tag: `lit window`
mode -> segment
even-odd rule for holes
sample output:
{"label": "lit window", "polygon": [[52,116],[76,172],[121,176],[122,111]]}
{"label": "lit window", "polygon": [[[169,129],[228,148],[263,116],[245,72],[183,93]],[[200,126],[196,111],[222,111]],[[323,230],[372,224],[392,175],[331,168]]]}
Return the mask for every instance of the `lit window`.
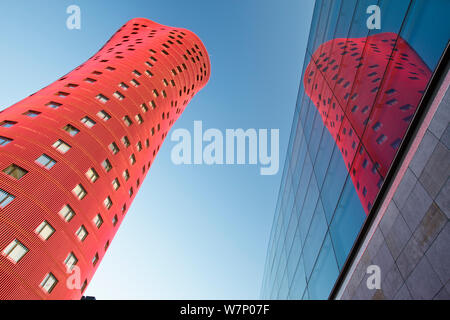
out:
{"label": "lit window", "polygon": [[112,202],[111,198],[108,196],[104,201],[104,206],[109,210],[111,207],[113,203]]}
{"label": "lit window", "polygon": [[29,250],[22,243],[16,239],[10,243],[3,251],[3,255],[4,255],[9,258],[9,259],[15,263],[19,262],[23,257]]}
{"label": "lit window", "polygon": [[87,178],[93,183],[99,178],[99,176],[97,172],[96,172],[94,168],[90,168],[86,173]]}
{"label": "lit window", "polygon": [[123,89],[126,90],[130,87],[123,82],[120,82],[118,86]]}
{"label": "lit window", "polygon": [[63,130],[70,134],[72,136],[74,136],[79,133],[79,130],[73,126],[69,124],[68,124],[63,127]]}
{"label": "lit window", "polygon": [[91,128],[96,124],[96,122],[90,118],[86,116],[82,118],[81,121],[86,127]]}
{"label": "lit window", "polygon": [[117,91],[113,93],[113,96],[119,100],[122,100],[126,97],[118,91]]}
{"label": "lit window", "polygon": [[55,231],[55,230],[47,221],[43,221],[37,228],[35,231],[43,240],[48,240],[52,235]]}
{"label": "lit window", "polygon": [[115,215],[112,220],[113,226],[117,226],[116,225],[118,221],[118,219],[117,215]]}
{"label": "lit window", "polygon": [[75,265],[77,264],[78,260],[75,255],[71,252],[66,258],[64,261],[64,263],[66,266],[67,270],[72,270]]}
{"label": "lit window", "polygon": [[51,101],[52,102],[49,102],[45,105],[47,106],[54,109],[57,109],[63,104],[55,102]]}
{"label": "lit window", "polygon": [[133,166],[136,162],[136,159],[134,154],[133,153],[130,157],[130,162]]}
{"label": "lit window", "polygon": [[121,138],[121,140],[125,147],[129,147],[130,146],[130,142],[128,138],[126,137],[128,136],[125,136]]}
{"label": "lit window", "polygon": [[123,119],[124,123],[128,126],[130,126],[132,123],[131,119],[127,116],[124,116]]}
{"label": "lit window", "polygon": [[13,140],[11,139],[6,137],[0,136],[0,146],[4,146],[11,142]]}
{"label": "lit window", "polygon": [[3,170],[3,172],[7,174],[16,179],[19,179],[23,177],[28,171],[14,164],[11,164],[10,166]]}
{"label": "lit window", "polygon": [[108,121],[111,117],[108,113],[103,110],[102,110],[97,113],[97,116],[104,121]]}
{"label": "lit window", "polygon": [[115,155],[116,154],[119,152],[119,149],[115,142],[112,142],[109,146],[110,151]]}
{"label": "lit window", "polygon": [[139,124],[141,124],[143,121],[143,119],[141,115],[139,114],[138,113],[135,117],[136,122]]}
{"label": "lit window", "polygon": [[129,173],[127,169],[126,168],[123,172],[123,179],[124,177],[125,181],[128,181],[129,177],[130,177]]}
{"label": "lit window", "polygon": [[75,233],[77,237],[80,241],[84,241],[85,239],[88,235],[88,233],[86,229],[82,224],[79,229]]}
{"label": "lit window", "polygon": [[46,154],[42,154],[35,162],[49,170],[50,169],[56,164],[56,161],[47,155]]}
{"label": "lit window", "polygon": [[67,222],[68,222],[75,216],[75,212],[73,210],[69,205],[65,205],[59,212],[59,215]]}
{"label": "lit window", "polygon": [[31,110],[26,111],[28,112],[22,113],[25,115],[29,117],[34,118],[38,116],[38,115],[42,113],[37,111]]}
{"label": "lit window", "polygon": [[48,293],[51,293],[55,286],[57,285],[58,281],[52,273],[48,273],[43,280],[40,285],[43,290]]}
{"label": "lit window", "polygon": [[97,98],[100,102],[105,103],[109,100],[107,97],[102,94],[99,94],[96,96],[96,100]]}
{"label": "lit window", "polygon": [[112,166],[109,160],[107,159],[105,159],[102,163],[102,165],[106,172],[109,172],[112,168]]}
{"label": "lit window", "polygon": [[9,128],[16,124],[17,122],[5,120],[5,121],[0,122],[0,127]]}
{"label": "lit window", "polygon": [[93,221],[94,225],[98,228],[100,228],[103,223],[103,220],[100,214],[98,214],[94,217]]}
{"label": "lit window", "polygon": [[82,200],[87,194],[86,190],[85,190],[81,184],[79,184],[75,186],[75,187],[72,191],[73,194],[80,200]]}
{"label": "lit window", "polygon": [[52,146],[61,153],[64,154],[69,150],[71,149],[71,146],[66,143],[65,142],[61,140],[57,140]]}
{"label": "lit window", "polygon": [[1,189],[0,190],[0,208],[3,208],[7,206],[15,197],[7,192]]}
{"label": "lit window", "polygon": [[118,179],[116,178],[115,178],[112,183],[114,189],[117,190],[120,188],[120,183]]}
{"label": "lit window", "polygon": [[99,259],[98,253],[96,253],[92,260],[93,267],[94,266],[97,264],[97,263]]}
{"label": "lit window", "polygon": [[137,80],[133,79],[129,82],[133,85],[133,86],[138,87],[140,84]]}

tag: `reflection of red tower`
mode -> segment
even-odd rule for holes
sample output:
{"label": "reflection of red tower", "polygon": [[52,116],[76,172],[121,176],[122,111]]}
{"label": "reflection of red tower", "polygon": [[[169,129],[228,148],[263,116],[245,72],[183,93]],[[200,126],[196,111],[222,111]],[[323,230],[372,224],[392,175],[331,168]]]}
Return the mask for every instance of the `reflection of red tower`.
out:
{"label": "reflection of red tower", "polygon": [[[82,65],[52,84],[0,113],[0,299],[79,299],[94,273],[143,180],[168,131],[192,98],[208,81],[210,74],[210,62],[205,48],[197,36],[187,30],[164,26],[145,19],[133,19],[122,27],[99,52]],[[80,269],[80,287],[72,289],[66,283],[69,276],[67,269],[74,271]]]}
{"label": "reflection of red tower", "polygon": [[325,125],[335,140],[342,154],[364,209],[368,213],[411,120],[429,79],[431,72],[414,50],[398,35],[391,33],[383,33],[357,39],[336,39],[323,44],[315,51],[304,75],[304,86],[307,93],[317,108]]}

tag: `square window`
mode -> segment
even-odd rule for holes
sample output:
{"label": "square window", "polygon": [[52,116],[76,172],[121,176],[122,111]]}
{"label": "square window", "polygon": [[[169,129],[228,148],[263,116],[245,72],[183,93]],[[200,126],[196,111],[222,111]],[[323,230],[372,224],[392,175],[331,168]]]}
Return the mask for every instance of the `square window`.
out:
{"label": "square window", "polygon": [[92,260],[93,267],[94,266],[97,264],[97,263],[99,259],[98,253],[96,253]]}
{"label": "square window", "polygon": [[115,155],[116,154],[119,152],[119,149],[115,142],[112,142],[109,146],[110,151]]}
{"label": "square window", "polygon": [[61,140],[57,140],[52,146],[61,153],[64,154],[69,150],[71,149],[71,146],[66,143],[65,142]]}
{"label": "square window", "polygon": [[141,103],[141,108],[144,113],[146,113],[148,110],[148,108],[146,104],[144,102],[142,105]]}
{"label": "square window", "polygon": [[56,163],[56,161],[47,155],[46,154],[42,154],[35,162],[42,166],[48,170],[52,168]]}
{"label": "square window", "polygon": [[133,79],[129,82],[133,85],[133,86],[138,87],[140,84],[137,80]]}
{"label": "square window", "polygon": [[125,181],[129,181],[128,180],[130,176],[128,170],[127,169],[123,171],[123,176],[125,180]]}
{"label": "square window", "polygon": [[34,118],[38,116],[38,115],[42,113],[37,111],[31,110],[29,110],[26,112],[22,114],[25,115],[29,117]]}
{"label": "square window", "polygon": [[111,117],[106,111],[102,110],[97,113],[97,116],[104,121],[108,121]]}
{"label": "square window", "polygon": [[130,142],[127,136],[123,136],[121,140],[123,144],[125,147],[129,147],[130,146]]}
{"label": "square window", "polygon": [[86,116],[82,118],[81,121],[86,127],[91,128],[96,124],[96,122],[87,116]]}
{"label": "square window", "polygon": [[109,160],[107,159],[105,159],[102,163],[102,165],[106,172],[109,172],[112,168],[112,166]]}
{"label": "square window", "polygon": [[136,159],[134,154],[133,153],[130,157],[130,162],[133,166],[136,162]]}
{"label": "square window", "polygon": [[12,121],[5,120],[5,121],[0,122],[0,127],[9,128],[15,125],[18,122]]}
{"label": "square window", "polygon": [[61,103],[50,101],[52,102],[49,102],[45,105],[47,106],[54,109],[58,109],[62,104]]}
{"label": "square window", "polygon": [[127,116],[125,116],[124,115],[123,120],[126,125],[126,126],[130,126],[132,123],[131,119]]}
{"label": "square window", "polygon": [[96,172],[94,168],[90,168],[86,173],[87,178],[93,183],[99,178],[99,176],[97,172]]}
{"label": "square window", "polygon": [[0,190],[0,208],[3,208],[7,206],[15,197],[7,192],[1,189]]}
{"label": "square window", "polygon": [[130,87],[123,82],[120,82],[118,86],[124,90],[126,90]]}
{"label": "square window", "polygon": [[122,100],[126,97],[118,91],[117,91],[113,93],[113,96],[119,100]]}
{"label": "square window", "polygon": [[116,225],[118,221],[118,219],[117,215],[115,215],[112,220],[113,226],[117,226]]}
{"label": "square window", "polygon": [[22,243],[16,239],[15,239],[3,250],[3,254],[15,263],[18,263],[24,256],[29,250]]}
{"label": "square window", "polygon": [[88,233],[86,229],[82,224],[78,230],[77,230],[75,234],[76,234],[77,238],[82,242],[85,240],[88,235]]}
{"label": "square window", "polygon": [[57,285],[58,281],[52,273],[48,273],[43,280],[40,285],[43,290],[48,293],[51,293],[55,286]]}
{"label": "square window", "polygon": [[113,204],[111,199],[109,196],[104,200],[104,204],[105,208],[109,210],[112,206],[112,204]]}
{"label": "square window", "polygon": [[64,263],[66,266],[67,270],[72,270],[75,265],[77,264],[78,260],[76,256],[71,251],[64,261]]}
{"label": "square window", "polygon": [[139,124],[141,124],[143,121],[143,119],[141,115],[139,114],[138,113],[135,117],[136,122]]}
{"label": "square window", "polygon": [[0,146],[4,146],[8,144],[12,141],[12,139],[2,136],[0,136]]}
{"label": "square window", "polygon": [[11,164],[10,166],[3,170],[3,172],[7,174],[16,179],[19,179],[23,177],[28,171],[14,164]]}
{"label": "square window", "polygon": [[69,124],[68,124],[64,126],[63,129],[65,131],[70,135],[73,137],[74,136],[79,133],[79,130],[73,126]]}
{"label": "square window", "polygon": [[98,214],[94,217],[93,221],[94,225],[99,229],[103,223],[103,220],[100,214]]}
{"label": "square window", "polygon": [[109,101],[109,98],[108,98],[102,94],[98,94],[96,97],[96,99],[103,103],[107,103],[105,102]]}
{"label": "square window", "polygon": [[43,221],[37,228],[35,231],[43,240],[47,240],[52,236],[55,231],[55,230],[47,221]]}
{"label": "square window", "polygon": [[116,178],[115,178],[112,183],[114,189],[117,190],[120,188],[120,183],[118,179]]}
{"label": "square window", "polygon": [[64,221],[68,222],[75,216],[75,212],[73,210],[69,205],[65,205],[59,212],[59,214],[64,220]]}
{"label": "square window", "polygon": [[80,200],[82,200],[87,194],[86,190],[84,188],[81,184],[79,184],[75,186],[75,187],[72,191],[73,194]]}

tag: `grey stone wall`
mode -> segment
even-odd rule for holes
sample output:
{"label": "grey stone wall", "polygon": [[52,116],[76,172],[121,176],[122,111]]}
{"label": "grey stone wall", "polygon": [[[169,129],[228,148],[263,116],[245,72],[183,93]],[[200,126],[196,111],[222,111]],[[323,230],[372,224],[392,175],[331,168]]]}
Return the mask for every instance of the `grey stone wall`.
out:
{"label": "grey stone wall", "polygon": [[[447,90],[436,111],[395,193],[358,262],[348,281],[344,286],[338,298],[343,299],[450,299],[450,181],[449,177],[450,167],[450,91],[447,85]],[[367,279],[370,275],[366,273],[368,265],[379,265],[381,272],[381,289],[367,289]]]}

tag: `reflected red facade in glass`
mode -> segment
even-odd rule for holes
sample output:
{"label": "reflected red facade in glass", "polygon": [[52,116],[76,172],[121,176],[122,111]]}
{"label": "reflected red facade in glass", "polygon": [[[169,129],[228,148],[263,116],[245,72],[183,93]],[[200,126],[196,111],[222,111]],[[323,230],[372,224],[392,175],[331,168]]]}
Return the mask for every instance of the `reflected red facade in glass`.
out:
{"label": "reflected red facade in glass", "polygon": [[368,214],[381,186],[393,159],[419,103],[431,75],[431,71],[413,49],[399,35],[392,33],[381,33],[364,38],[352,39],[335,39],[322,44],[315,52],[307,68],[303,79],[305,90],[318,110],[325,125],[334,139],[342,155],[366,214]]}
{"label": "reflected red facade in glass", "polygon": [[[117,31],[98,53],[62,78],[0,113],[0,299],[80,299],[113,238],[168,132],[194,95],[206,85],[210,75],[210,63],[206,49],[198,37],[188,30],[164,26],[146,19],[138,18],[130,21]],[[76,279],[76,270],[81,271]]]}

